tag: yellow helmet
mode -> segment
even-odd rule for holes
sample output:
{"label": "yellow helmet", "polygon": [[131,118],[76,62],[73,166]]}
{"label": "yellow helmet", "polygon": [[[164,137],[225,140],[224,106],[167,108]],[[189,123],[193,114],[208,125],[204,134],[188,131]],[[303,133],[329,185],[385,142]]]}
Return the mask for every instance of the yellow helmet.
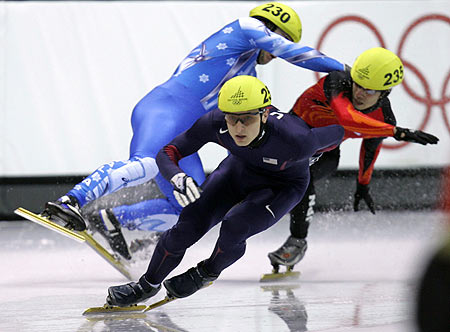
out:
{"label": "yellow helmet", "polygon": [[289,36],[296,43],[300,41],[302,33],[302,26],[301,21],[297,13],[290,7],[286,5],[282,4],[278,2],[270,2],[253,8],[250,12],[250,17],[262,17],[268,20],[274,24]]}
{"label": "yellow helmet", "polygon": [[376,47],[365,51],[357,57],[351,70],[351,76],[354,82],[366,89],[377,90],[387,90],[399,84],[403,81],[404,71],[402,62],[398,56],[392,52],[382,47]]}
{"label": "yellow helmet", "polygon": [[271,105],[271,96],[267,86],[254,76],[242,75],[234,77],[226,82],[225,83],[220,90],[218,96],[218,107],[222,112],[231,113],[242,113],[261,108]]}

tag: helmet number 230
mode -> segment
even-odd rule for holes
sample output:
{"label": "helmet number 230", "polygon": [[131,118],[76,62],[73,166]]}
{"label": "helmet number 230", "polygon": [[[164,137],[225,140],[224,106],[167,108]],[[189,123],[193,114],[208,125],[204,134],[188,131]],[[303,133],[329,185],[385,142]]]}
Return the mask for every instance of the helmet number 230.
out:
{"label": "helmet number 230", "polygon": [[401,66],[397,69],[393,71],[395,72],[385,74],[384,78],[386,79],[384,86],[387,86],[397,82],[403,78],[403,66]]}
{"label": "helmet number 230", "polygon": [[[283,9],[271,3],[272,4],[269,4],[261,10],[271,13],[274,16],[280,16],[280,18],[281,22],[285,23],[289,21],[290,20],[290,16],[289,13],[285,12],[283,12]],[[274,10],[271,9],[274,8]]]}

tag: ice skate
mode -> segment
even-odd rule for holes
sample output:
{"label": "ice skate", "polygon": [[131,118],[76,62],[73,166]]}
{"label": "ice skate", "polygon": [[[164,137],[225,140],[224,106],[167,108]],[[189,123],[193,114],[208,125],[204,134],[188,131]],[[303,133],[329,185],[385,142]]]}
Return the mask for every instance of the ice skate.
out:
{"label": "ice skate", "polygon": [[275,251],[268,254],[271,263],[274,268],[279,267],[279,265],[283,265],[288,267],[292,267],[300,261],[304,256],[307,249],[307,243],[306,239],[302,239],[289,236],[285,243],[281,247]]}
{"label": "ice skate", "polygon": [[220,276],[216,274],[211,274],[206,271],[204,267],[204,260],[195,267],[191,268],[184,273],[167,280],[163,283],[169,295],[178,298],[183,298],[191,295],[200,289],[209,285]]}
{"label": "ice skate", "polygon": [[41,215],[46,218],[57,223],[62,222],[66,228],[71,229],[78,231],[84,231],[87,227],[84,219],[81,214],[79,205],[76,199],[72,196],[64,196],[55,201],[51,201],[46,203],[44,211]]}
{"label": "ice skate", "polygon": [[112,250],[127,260],[130,260],[132,257],[129,251],[128,246],[124,237],[121,229],[121,225],[115,216],[111,209],[101,209],[99,214],[94,216],[89,219],[89,222],[94,231],[98,232],[106,239]]}
{"label": "ice skate", "polygon": [[[301,273],[293,270],[294,265],[298,263],[304,256],[307,248],[307,241],[304,239],[297,238],[289,236],[285,243],[277,250],[268,254],[271,264],[273,268],[272,273],[264,274],[259,281],[264,282],[282,280],[286,280],[297,279]],[[280,265],[286,266],[286,272],[279,272]]]}
{"label": "ice skate", "polygon": [[161,284],[157,287],[152,287],[143,275],[136,284],[136,282],[132,282],[124,285],[114,286],[108,288],[108,295],[106,301],[108,305],[123,307],[132,305],[143,302],[157,294],[161,288]]}

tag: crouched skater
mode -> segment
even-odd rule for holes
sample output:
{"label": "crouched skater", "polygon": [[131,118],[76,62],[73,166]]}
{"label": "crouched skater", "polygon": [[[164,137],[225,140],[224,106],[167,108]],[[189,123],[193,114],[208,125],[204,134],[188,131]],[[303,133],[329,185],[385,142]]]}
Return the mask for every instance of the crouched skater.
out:
{"label": "crouched skater", "polygon": [[[248,238],[269,228],[285,215],[302,199],[309,182],[309,158],[318,152],[336,147],[343,139],[344,129],[339,124],[318,128],[310,128],[301,118],[281,112],[271,105],[271,96],[267,87],[255,77],[243,75],[232,78],[223,85],[218,96],[218,109],[204,115],[189,129],[178,136],[160,150],[157,156],[157,163],[162,175],[173,184],[175,196],[183,208],[176,225],[162,234],[146,272],[138,281],[108,288],[107,302],[111,305],[126,306],[144,301],[153,296],[160,290],[162,281],[169,295],[178,298],[187,297],[216,279],[222,271],[243,256]],[[189,175],[184,173],[178,166],[179,160],[196,152],[207,142],[214,142],[226,148],[230,153],[212,173],[200,188]],[[166,280],[169,273],[179,265],[187,249],[200,239],[221,221],[220,233],[211,256],[185,272]]]}

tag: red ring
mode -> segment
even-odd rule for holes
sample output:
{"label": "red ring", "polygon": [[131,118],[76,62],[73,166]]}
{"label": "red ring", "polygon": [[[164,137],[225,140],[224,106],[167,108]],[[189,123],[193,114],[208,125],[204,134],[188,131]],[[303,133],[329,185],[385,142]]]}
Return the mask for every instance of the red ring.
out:
{"label": "red ring", "polygon": [[[417,75],[419,79],[422,83],[425,89],[425,93],[427,97],[427,100],[431,100],[431,95],[430,88],[426,80],[416,67],[412,66],[409,62],[405,61],[403,61],[405,68],[409,68]],[[419,128],[419,130],[424,130],[425,127],[430,117],[431,113],[432,104],[426,102],[425,104],[427,108],[426,109],[425,116]],[[393,144],[383,143],[383,148],[390,149],[398,149],[403,147],[409,143],[407,142],[401,142],[403,143],[399,143]],[[403,82],[402,87],[403,85],[405,89],[408,93],[408,87]]]}
{"label": "red ring", "polygon": [[[338,25],[342,23],[349,22],[356,22],[362,24],[366,26],[373,32],[380,43],[380,46],[385,47],[385,43],[381,35],[376,28],[374,24],[367,20],[361,17],[352,15],[348,15],[337,19],[329,24],[322,33],[316,48],[319,52],[326,35],[334,28]],[[314,73],[317,80],[321,79],[318,72]]]}

